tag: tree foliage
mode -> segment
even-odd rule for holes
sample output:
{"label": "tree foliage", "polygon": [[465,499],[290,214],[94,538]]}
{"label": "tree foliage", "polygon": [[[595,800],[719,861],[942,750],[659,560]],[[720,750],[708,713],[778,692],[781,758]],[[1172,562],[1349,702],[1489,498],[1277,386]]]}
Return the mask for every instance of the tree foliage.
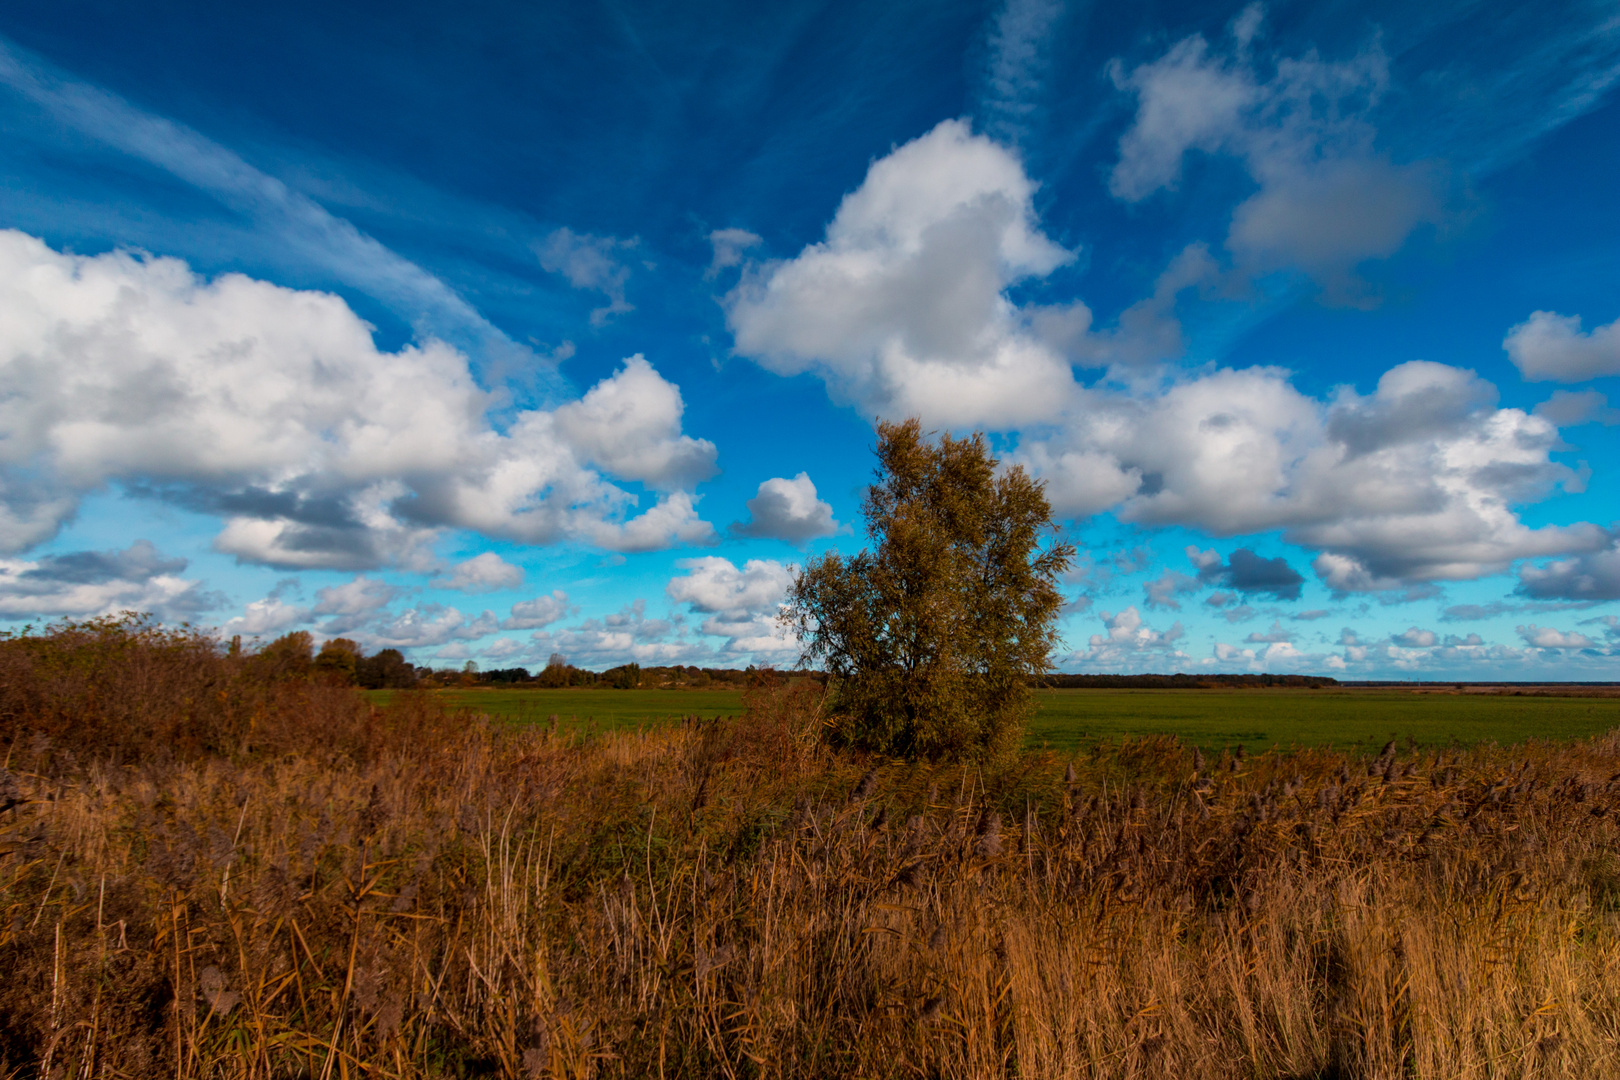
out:
{"label": "tree foliage", "polygon": [[803,662],[823,665],[833,680],[834,737],[855,746],[910,757],[936,757],[971,752],[1001,753],[1017,745],[1032,706],[1027,680],[1047,670],[1049,656],[1060,640],[1054,623],[1062,603],[1056,581],[1073,562],[1074,548],[1062,542],[1042,543],[1053,522],[1041,485],[1020,466],[999,469],[982,435],[930,441],[916,420],[879,424],[876,481],[868,490],[862,507],[873,548],[848,558],[834,552],[811,560],[797,576],[782,618],[803,644]]}

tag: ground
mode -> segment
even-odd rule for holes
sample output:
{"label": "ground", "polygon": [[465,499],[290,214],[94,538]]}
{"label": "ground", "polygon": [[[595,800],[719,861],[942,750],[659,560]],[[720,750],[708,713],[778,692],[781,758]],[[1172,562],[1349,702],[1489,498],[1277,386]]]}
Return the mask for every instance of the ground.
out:
{"label": "ground", "polygon": [[[1242,744],[1250,751],[1292,746],[1379,747],[1392,738],[1427,746],[1583,738],[1620,726],[1620,697],[1535,693],[1454,693],[1385,688],[1310,690],[1046,690],[1037,692],[1038,708],[1029,728],[1027,744],[1061,751],[1087,749],[1101,741],[1150,734],[1172,734],[1187,743],[1213,749]],[[665,722],[685,716],[718,717],[742,714],[741,693],[723,690],[471,689],[435,691],[446,703],[528,723],[545,723],[555,714],[560,726],[588,725],[603,730]],[[373,691],[372,700],[386,701],[392,692]]]}

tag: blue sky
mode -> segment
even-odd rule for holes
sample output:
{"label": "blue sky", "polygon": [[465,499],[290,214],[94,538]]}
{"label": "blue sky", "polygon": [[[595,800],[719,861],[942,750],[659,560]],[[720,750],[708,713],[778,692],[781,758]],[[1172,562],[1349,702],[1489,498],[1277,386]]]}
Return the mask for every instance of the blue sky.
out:
{"label": "blue sky", "polygon": [[986,431],[1001,456],[1038,474],[1082,559],[1066,586],[1064,671],[1309,671],[1351,678],[1616,679],[1620,652],[1620,410],[1609,404],[1620,369],[1620,20],[1612,4],[1088,4],[1072,2],[802,4],[127,5],[19,0],[0,13],[0,617],[13,625],[131,608],[264,639],[296,629],[403,649],[420,664],[540,665],[555,651],[579,664],[791,664],[797,652],[772,621],[796,562],[827,549],[858,550],[875,418],[918,415],[934,430]]}

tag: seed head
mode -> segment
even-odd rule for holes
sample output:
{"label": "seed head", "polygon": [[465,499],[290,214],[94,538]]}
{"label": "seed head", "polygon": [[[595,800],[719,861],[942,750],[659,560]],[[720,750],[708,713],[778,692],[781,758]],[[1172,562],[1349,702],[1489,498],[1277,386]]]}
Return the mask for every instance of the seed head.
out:
{"label": "seed head", "polygon": [[852,794],[852,800],[860,800],[868,798],[873,794],[876,788],[878,776],[878,770],[874,767],[867,772],[861,779]]}
{"label": "seed head", "polygon": [[198,994],[209,1007],[212,1014],[225,1015],[240,1001],[240,995],[228,989],[226,979],[218,967],[210,964],[200,972],[198,978]]}
{"label": "seed head", "polygon": [[1001,838],[1001,818],[996,810],[986,810],[981,819],[976,842],[976,850],[981,856],[991,857],[1002,854],[1003,849]]}

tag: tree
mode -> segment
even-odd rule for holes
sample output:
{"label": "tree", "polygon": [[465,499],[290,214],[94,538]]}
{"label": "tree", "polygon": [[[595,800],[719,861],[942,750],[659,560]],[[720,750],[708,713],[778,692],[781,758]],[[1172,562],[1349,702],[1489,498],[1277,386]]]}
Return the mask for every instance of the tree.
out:
{"label": "tree", "polygon": [[616,689],[634,689],[640,686],[642,677],[640,666],[634,662],[604,671],[602,676],[608,679],[610,687]]}
{"label": "tree", "polygon": [[910,757],[936,757],[973,752],[998,754],[1016,746],[1033,705],[1027,681],[1047,670],[1050,653],[1061,641],[1054,623],[1062,603],[1057,578],[1073,564],[1074,547],[1057,541],[1041,546],[1053,520],[1041,485],[1020,466],[1000,469],[981,434],[930,441],[915,418],[902,423],[879,423],[876,479],[862,506],[873,548],[848,558],[832,552],[810,562],[796,575],[782,618],[802,643],[801,665],[821,664],[831,677],[833,737],[853,746]]}
{"label": "tree", "polygon": [[313,661],[314,673],[325,681],[341,685],[353,685],[356,681],[357,662],[360,650],[356,642],[346,638],[333,638],[324,643]]}
{"label": "tree", "polygon": [[259,650],[254,659],[257,667],[268,679],[276,681],[308,678],[313,665],[313,637],[308,631],[294,631],[272,641]]}
{"label": "tree", "polygon": [[400,689],[413,687],[417,681],[417,673],[413,666],[406,661],[399,650],[390,648],[381,650],[374,656],[358,658],[356,665],[356,676],[360,686],[370,689]]}
{"label": "tree", "polygon": [[553,652],[550,657],[546,666],[538,678],[540,685],[549,688],[556,688],[567,687],[570,683],[571,674],[566,658],[563,654]]}

